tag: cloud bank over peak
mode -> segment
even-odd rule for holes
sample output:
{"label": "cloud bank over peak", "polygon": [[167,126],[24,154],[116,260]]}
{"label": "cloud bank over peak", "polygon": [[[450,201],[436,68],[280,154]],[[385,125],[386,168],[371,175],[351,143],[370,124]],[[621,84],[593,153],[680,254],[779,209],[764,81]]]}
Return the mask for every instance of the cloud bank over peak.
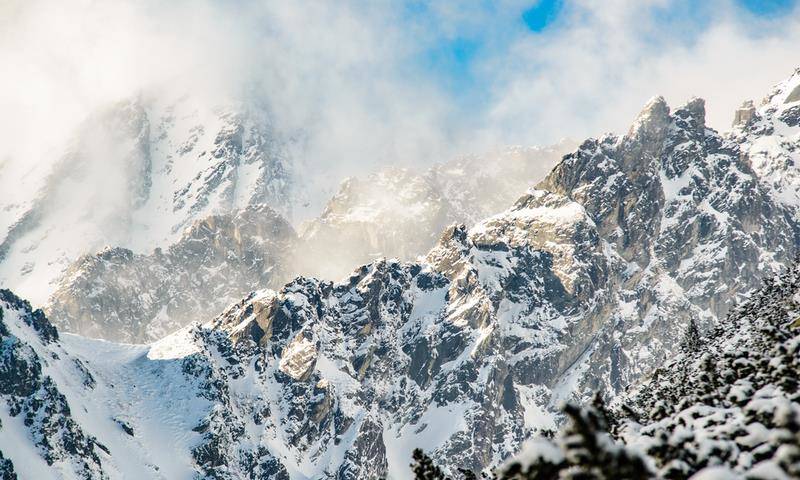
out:
{"label": "cloud bank over peak", "polygon": [[442,138],[431,139],[448,124],[439,118],[445,106],[441,95],[408,66],[409,53],[389,7],[378,9],[365,5],[311,1],[285,2],[226,2],[198,1],[157,2],[146,0],[142,2],[13,2],[2,7],[4,31],[0,40],[0,61],[12,67],[2,80],[4,118],[2,145],[11,145],[5,155],[31,160],[42,154],[42,143],[60,144],[78,122],[95,109],[142,92],[172,95],[192,94],[199,103],[258,97],[267,99],[281,127],[289,131],[303,129],[320,161],[331,162],[336,157],[396,161],[400,157],[425,157],[425,149],[443,145]]}
{"label": "cloud bank over peak", "polygon": [[393,2],[296,0],[291,2],[186,0],[165,3],[148,0],[137,2],[78,0],[64,2],[11,0],[0,6],[0,62],[8,68],[0,80],[0,105],[5,113],[0,129],[4,178],[17,178],[32,167],[45,168],[82,119],[98,108],[142,92],[165,96],[190,94],[200,103],[259,97],[268,102],[279,128],[291,135],[302,131],[302,159],[308,170],[321,172],[320,189],[345,175],[359,174],[386,165],[427,165],[459,153],[482,151],[503,144],[548,144],[564,137],[580,138],[609,131],[623,131],[647,98],[661,93],[673,106],[694,95],[707,98],[709,124],[726,129],[734,109],[744,99],[758,97],[800,63],[800,17],[795,6],[786,6],[783,12],[759,15],[735,0],[714,0],[702,3],[679,0],[565,0],[555,3],[535,32],[524,16],[542,0],[436,2],[424,0]]}

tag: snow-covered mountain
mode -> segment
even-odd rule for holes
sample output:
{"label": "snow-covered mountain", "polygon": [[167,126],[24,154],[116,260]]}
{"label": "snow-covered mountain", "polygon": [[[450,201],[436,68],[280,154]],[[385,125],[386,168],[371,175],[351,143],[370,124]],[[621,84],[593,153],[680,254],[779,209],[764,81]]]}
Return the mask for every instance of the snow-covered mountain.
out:
{"label": "snow-covered mountain", "polygon": [[[407,478],[412,449],[424,448],[437,463],[477,471],[500,464],[533,434],[556,429],[561,401],[589,399],[594,391],[617,395],[680,351],[685,331],[693,324],[705,332],[720,324],[734,304],[792,261],[798,251],[797,203],[793,202],[800,132],[795,113],[800,106],[800,69],[771,93],[760,108],[739,110],[735,131],[723,135],[706,127],[703,100],[693,99],[672,112],[661,97],[648,102],[627,133],[586,140],[507,210],[473,224],[448,226],[426,258],[410,262],[379,259],[356,269],[349,278],[336,282],[300,277],[277,290],[256,290],[205,325],[192,325],[148,346],[119,345],[56,333],[45,319],[9,293],[4,293],[3,372],[10,384],[27,387],[1,392],[6,400],[0,437],[25,444],[25,450],[0,445],[3,455],[18,470],[53,465],[49,471],[85,471],[88,475],[235,478]],[[43,415],[42,407],[60,415]]]}
{"label": "snow-covered mountain", "polygon": [[436,166],[419,176],[406,169],[388,169],[364,179],[347,179],[321,216],[306,224],[298,237],[278,214],[261,204],[195,221],[174,244],[146,256],[125,248],[108,248],[96,254],[85,255],[71,265],[57,283],[46,309],[56,324],[67,331],[114,341],[151,342],[193,321],[220,314],[225,307],[254,290],[266,287],[277,288],[298,274],[335,279],[346,277],[354,267],[381,257],[413,259],[430,251],[448,223],[477,220],[506,207],[534,181],[541,179],[568,147],[567,142],[548,148],[516,148],[481,156],[461,158]]}
{"label": "snow-covered mountain", "polygon": [[86,336],[130,343],[147,343],[155,341],[198,319],[209,318],[255,289],[267,287],[277,288],[293,277],[293,252],[298,239],[291,226],[284,218],[268,207],[258,204],[231,213],[214,215],[196,221],[186,229],[179,240],[165,249],[157,249],[149,255],[139,254],[124,248],[108,248],[96,254],[85,255],[69,267],[50,300],[47,311],[61,329]]}
{"label": "snow-covered mountain", "polygon": [[9,285],[42,306],[56,287],[55,282],[70,264],[86,253],[98,251],[109,245],[145,252],[177,242],[185,227],[212,214],[225,214],[257,204],[266,204],[286,217],[290,215],[295,196],[292,169],[286,143],[273,129],[267,107],[257,102],[226,102],[215,108],[186,96],[168,101],[158,96],[141,95],[97,113],[84,122],[67,151],[44,178],[31,177],[11,189],[23,192],[0,199],[0,211],[4,212],[0,233],[0,284]]}
{"label": "snow-covered mountain", "polygon": [[[3,403],[0,413],[0,448],[3,458],[0,465],[4,478],[39,479],[84,478],[141,478],[170,479],[199,477],[207,470],[202,459],[206,451],[213,452],[214,446],[205,441],[204,423],[216,417],[220,389],[228,390],[228,384],[215,377],[215,360],[210,351],[199,350],[205,342],[193,331],[185,331],[149,346],[121,345],[69,335],[59,335],[40,311],[32,311],[28,304],[4,289],[0,294],[0,334],[1,338],[0,393]],[[233,465],[225,478],[279,478],[269,467],[265,452],[260,452],[247,467],[247,475],[237,477]]]}

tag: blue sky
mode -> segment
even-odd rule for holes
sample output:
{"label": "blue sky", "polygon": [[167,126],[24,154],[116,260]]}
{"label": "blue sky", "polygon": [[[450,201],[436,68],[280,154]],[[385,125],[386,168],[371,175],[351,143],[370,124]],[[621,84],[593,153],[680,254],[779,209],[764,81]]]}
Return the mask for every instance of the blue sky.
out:
{"label": "blue sky", "polygon": [[757,15],[774,15],[788,12],[798,2],[795,0],[739,0],[739,3],[748,10]]}
{"label": "blue sky", "polygon": [[521,18],[527,28],[534,32],[540,32],[556,19],[563,5],[563,0],[541,0],[525,10],[522,14]]}
{"label": "blue sky", "polygon": [[[575,2],[571,0],[542,0],[524,3],[495,7],[498,2],[484,1],[463,2],[467,8],[484,16],[489,21],[477,28],[471,25],[458,26],[454,29],[436,32],[437,21],[430,5],[426,1],[412,0],[409,4],[409,11],[428,26],[433,28],[434,41],[422,53],[422,66],[440,80],[442,86],[452,92],[458,101],[475,103],[485,101],[487,94],[485,80],[476,67],[486,58],[495,56],[515,42],[526,37],[532,37],[557,34],[558,28],[569,28],[561,24]],[[673,0],[663,5],[651,7],[650,12],[662,43],[666,37],[677,43],[690,43],[705,31],[711,21],[718,12],[718,2],[687,0]],[[788,14],[797,6],[799,0],[730,0],[728,3],[742,22],[769,20]]]}

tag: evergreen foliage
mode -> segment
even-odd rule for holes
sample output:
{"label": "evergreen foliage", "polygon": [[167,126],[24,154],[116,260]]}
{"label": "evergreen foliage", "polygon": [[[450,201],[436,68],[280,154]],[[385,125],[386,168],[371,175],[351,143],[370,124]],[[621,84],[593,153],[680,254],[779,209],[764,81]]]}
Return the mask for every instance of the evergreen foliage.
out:
{"label": "evergreen foliage", "polygon": [[[552,439],[541,437],[534,439],[516,456],[497,469],[491,478],[501,480],[579,479],[583,480],[664,478],[681,479],[713,471],[721,478],[775,479],[800,478],[800,369],[800,267],[796,266],[782,275],[765,281],[763,287],[746,302],[736,308],[704,338],[694,322],[688,324],[679,354],[608,407],[598,394],[588,406],[569,404],[563,408],[568,421]],[[418,453],[427,460],[416,479],[449,479],[424,453]],[[438,472],[441,476],[424,476],[426,472]]]}
{"label": "evergreen foliage", "polygon": [[694,352],[698,351],[702,348],[703,342],[702,335],[694,319],[692,318],[685,332],[681,345],[681,350],[684,352]]}

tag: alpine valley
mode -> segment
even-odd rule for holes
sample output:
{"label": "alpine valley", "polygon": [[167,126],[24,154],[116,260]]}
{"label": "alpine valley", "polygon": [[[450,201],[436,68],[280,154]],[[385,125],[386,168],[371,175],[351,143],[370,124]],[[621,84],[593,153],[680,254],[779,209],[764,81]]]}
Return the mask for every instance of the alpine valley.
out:
{"label": "alpine valley", "polygon": [[[293,163],[293,137],[272,127],[270,110],[256,102],[233,102],[199,111],[189,96],[172,101],[137,97],[91,116],[57,166],[22,198],[3,200],[0,242],[0,326],[0,478],[89,478],[340,479],[471,478],[467,472],[513,478],[689,478],[792,478],[800,473],[800,406],[797,395],[799,275],[790,268],[800,250],[800,68],[757,103],[747,102],[735,113],[733,130],[722,134],[706,126],[704,101],[696,97],[673,109],[659,96],[647,102],[626,133],[544,147],[512,148],[445,161],[425,171],[393,168],[345,180],[319,216],[297,223],[294,218],[304,202],[302,169]],[[77,186],[96,183],[108,188],[77,199],[65,196]],[[415,448],[426,452],[414,472],[410,467]],[[610,414],[597,405],[602,398],[612,406]],[[607,420],[616,412],[630,422]]]}

